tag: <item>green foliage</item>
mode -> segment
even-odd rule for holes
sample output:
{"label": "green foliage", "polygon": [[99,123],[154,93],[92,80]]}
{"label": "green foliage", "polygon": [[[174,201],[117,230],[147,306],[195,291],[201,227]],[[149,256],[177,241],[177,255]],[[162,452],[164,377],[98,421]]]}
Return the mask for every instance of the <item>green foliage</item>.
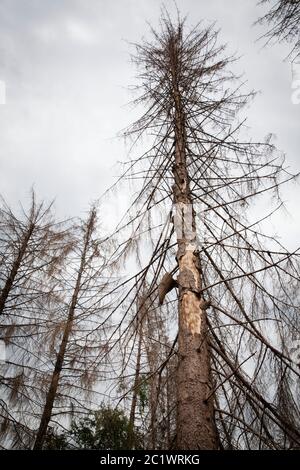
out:
{"label": "green foliage", "polygon": [[65,450],[70,448],[70,446],[68,442],[68,433],[55,434],[53,430],[49,429],[45,441],[43,445],[43,449],[48,450]]}
{"label": "green foliage", "polygon": [[100,409],[90,414],[89,416],[72,423],[70,431],[58,436],[51,435],[47,440],[47,449],[85,449],[108,450],[116,450],[127,449],[129,445],[129,433],[130,435],[131,448],[142,448],[142,437],[135,428],[131,433],[128,419],[122,410],[115,409],[102,405]]}

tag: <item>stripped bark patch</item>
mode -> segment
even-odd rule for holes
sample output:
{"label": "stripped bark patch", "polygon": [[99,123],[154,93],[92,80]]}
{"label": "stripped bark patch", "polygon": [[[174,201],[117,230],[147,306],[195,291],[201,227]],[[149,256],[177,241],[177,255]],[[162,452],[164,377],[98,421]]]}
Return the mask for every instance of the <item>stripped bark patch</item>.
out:
{"label": "stripped bark patch", "polygon": [[193,335],[199,335],[201,330],[201,319],[199,303],[199,299],[193,292],[187,292],[183,294],[182,302],[183,323],[186,330]]}

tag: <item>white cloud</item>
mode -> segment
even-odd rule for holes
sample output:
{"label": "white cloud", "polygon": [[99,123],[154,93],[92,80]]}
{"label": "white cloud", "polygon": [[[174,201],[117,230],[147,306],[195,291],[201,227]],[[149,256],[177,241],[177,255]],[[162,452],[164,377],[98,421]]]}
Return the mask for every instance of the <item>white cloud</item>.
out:
{"label": "white cloud", "polygon": [[58,44],[62,41],[70,40],[71,41],[82,45],[91,46],[97,43],[97,36],[90,26],[79,20],[74,18],[68,18],[63,21],[54,20],[51,22],[46,22],[38,26],[33,29],[33,34],[43,43],[50,45],[55,43]]}
{"label": "white cloud", "polygon": [[[127,157],[123,141],[110,139],[137,117],[137,111],[122,106],[133,97],[125,88],[129,83],[136,83],[134,77],[136,72],[129,59],[130,46],[124,40],[137,43],[147,32],[146,20],[157,28],[162,0],[122,0],[111,2],[104,0],[46,0],[40,1],[0,0],[0,79],[5,80],[7,91],[7,104],[0,106],[0,191],[11,202],[22,199],[34,182],[40,197],[56,198],[61,213],[68,215],[80,214],[90,200],[98,198],[120,172],[113,164]],[[222,0],[210,2],[196,2],[192,0],[176,0],[183,14],[188,13],[188,24],[193,25],[202,19],[215,20],[221,29],[220,41],[229,43],[229,53],[237,49],[241,59],[236,66],[239,73],[245,71],[249,89],[259,89],[263,92],[256,99],[247,114],[252,135],[259,140],[272,130],[278,135],[277,145],[286,151],[289,163],[296,172],[299,167],[299,106],[291,104],[292,78],[290,67],[281,60],[288,54],[283,45],[261,50],[261,44],[255,42],[260,32],[251,26],[259,13],[253,0],[228,0],[228,5]],[[286,198],[299,224],[298,210],[290,204],[299,200],[299,189],[293,185]],[[166,6],[173,10],[174,0],[165,0]],[[292,238],[297,230],[291,228],[288,236]]]}
{"label": "white cloud", "polygon": [[33,34],[40,40],[44,43],[49,44],[53,43],[57,41],[58,41],[58,33],[57,28],[52,25],[45,24],[40,26],[39,26],[33,30]]}
{"label": "white cloud", "polygon": [[90,45],[96,44],[97,40],[96,36],[90,28],[82,22],[76,19],[68,19],[65,23],[65,29],[67,34],[72,40],[81,44]]}

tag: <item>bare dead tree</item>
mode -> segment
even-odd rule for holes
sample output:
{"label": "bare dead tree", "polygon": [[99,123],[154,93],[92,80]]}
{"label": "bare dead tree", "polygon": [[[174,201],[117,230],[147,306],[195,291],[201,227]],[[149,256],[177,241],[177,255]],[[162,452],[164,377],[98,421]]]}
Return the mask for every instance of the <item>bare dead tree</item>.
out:
{"label": "bare dead tree", "polygon": [[134,448],[135,428],[138,400],[139,393],[139,389],[141,382],[141,374],[142,350],[144,335],[144,323],[147,315],[145,298],[144,300],[143,298],[139,300],[137,307],[136,323],[137,345],[136,361],[135,365],[134,378],[132,390],[132,394],[130,410],[129,418],[128,441],[128,448],[130,449]]}
{"label": "bare dead tree", "polygon": [[[75,404],[77,409],[88,412],[93,409],[93,405],[88,405],[87,397],[95,392],[94,386],[104,374],[105,364],[95,361],[95,357],[105,345],[105,329],[97,329],[92,333],[95,325],[99,325],[108,310],[108,306],[102,301],[108,282],[105,278],[105,262],[106,252],[101,240],[98,235],[96,208],[92,207],[86,222],[82,222],[77,230],[76,246],[67,261],[66,272],[62,282],[63,290],[63,302],[58,302],[59,310],[59,331],[54,329],[55,336],[59,338],[58,343],[55,337],[53,339],[57,345],[54,364],[47,390],[33,449],[42,449],[50,422],[60,414],[68,415],[70,411],[69,407],[61,409],[61,402],[73,403],[73,414]],[[98,368],[102,366],[102,373]]]}
{"label": "bare dead tree", "polygon": [[176,382],[174,382],[178,365],[176,356],[172,348],[172,344],[166,334],[166,323],[165,319],[161,318],[157,309],[149,309],[147,317],[147,323],[145,347],[147,357],[148,375],[147,379],[148,391],[149,424],[146,433],[148,437],[148,447],[151,449],[158,449],[171,448],[176,431],[176,429],[174,434],[174,426],[176,406]]}
{"label": "bare dead tree", "polygon": [[[300,443],[299,414],[295,385],[299,378],[299,371],[288,352],[289,343],[299,332],[297,289],[299,285],[299,251],[288,252],[275,237],[264,235],[264,224],[281,206],[279,191],[281,186],[295,177],[287,171],[283,157],[275,148],[270,137],[261,143],[249,139],[244,121],[238,122],[238,113],[254,94],[243,93],[241,84],[230,70],[233,59],[226,56],[214,30],[200,25],[188,32],[184,19],[173,21],[164,11],[160,32],[152,31],[152,42],[146,41],[137,45],[134,60],[137,64],[140,94],[134,103],[144,109],[143,115],[125,133],[135,141],[150,142],[148,151],[126,163],[122,179],[131,179],[135,192],[134,202],[114,234],[124,238],[114,254],[115,260],[135,255],[139,269],[119,285],[115,292],[123,292],[111,314],[117,315],[118,325],[112,335],[115,345],[126,336],[133,321],[131,311],[146,282],[149,287],[149,298],[156,293],[169,328],[169,337],[173,337],[178,363],[176,385],[177,401],[177,449],[259,448],[293,448]],[[256,220],[247,210],[255,196],[263,211],[273,194],[279,204]],[[290,419],[281,406],[289,402],[294,419]],[[173,321],[178,307],[178,338]],[[285,399],[277,399],[279,391],[284,393]]]}
{"label": "bare dead tree", "polygon": [[28,210],[22,208],[21,213],[14,213],[2,198],[0,210],[0,260],[1,264],[0,285],[0,315],[1,339],[6,349],[6,356],[1,363],[1,418],[2,422],[1,433],[5,439],[10,439],[10,446],[26,446],[32,435],[25,411],[30,402],[34,402],[36,397],[37,384],[30,381],[29,376],[34,365],[42,365],[37,352],[39,348],[40,329],[45,327],[46,319],[43,313],[43,306],[52,294],[54,286],[52,280],[59,271],[63,260],[72,247],[72,239],[70,231],[70,225],[66,222],[57,222],[53,215],[52,204],[48,205],[42,202],[37,202],[34,192],[31,192],[31,205]]}
{"label": "bare dead tree", "polygon": [[[153,306],[155,295],[149,295],[149,287],[144,286],[139,294],[136,313],[130,327],[126,331],[121,343],[120,355],[123,359],[123,366],[120,375],[123,382],[128,384],[121,388],[126,390],[119,400],[130,397],[129,429],[128,448],[134,448],[134,431],[139,429],[144,437],[144,447],[149,449],[162,448],[171,442],[171,436],[174,429],[172,425],[172,418],[175,409],[174,404],[175,396],[171,397],[171,391],[174,391],[174,374],[176,358],[165,332],[166,322],[161,316],[160,309]],[[169,359],[172,354],[172,360]]]}
{"label": "bare dead tree", "polygon": [[268,12],[258,20],[258,23],[263,24],[267,24],[269,28],[267,32],[263,36],[268,42],[275,40],[275,41],[292,43],[293,47],[290,56],[294,58],[299,56],[300,50],[300,4],[299,0],[261,0],[258,4],[271,4]]}
{"label": "bare dead tree", "polygon": [[9,315],[10,311],[17,313],[19,297],[22,304],[26,303],[26,289],[29,283],[38,285],[40,281],[39,274],[48,275],[55,271],[55,265],[59,265],[60,259],[65,253],[62,247],[69,249],[68,245],[63,244],[68,233],[63,223],[55,223],[51,211],[52,203],[46,207],[44,203],[36,203],[36,197],[33,191],[31,197],[31,205],[29,211],[23,210],[21,218],[14,214],[3,199],[0,211],[1,237],[0,255],[1,268],[0,315]]}

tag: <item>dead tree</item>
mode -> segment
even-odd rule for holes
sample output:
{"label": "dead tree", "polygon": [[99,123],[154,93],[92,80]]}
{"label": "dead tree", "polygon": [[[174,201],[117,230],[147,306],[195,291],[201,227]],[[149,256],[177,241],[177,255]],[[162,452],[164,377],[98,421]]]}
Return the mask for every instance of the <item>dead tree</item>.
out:
{"label": "dead tree", "polygon": [[[179,17],[173,22],[165,11],[161,20],[161,32],[152,31],[152,40],[137,45],[134,60],[137,64],[140,94],[135,103],[144,109],[143,115],[125,133],[136,142],[143,136],[143,144],[150,142],[149,150],[125,163],[124,179],[132,178],[136,196],[133,204],[116,230],[116,235],[124,236],[114,259],[135,255],[138,259],[138,271],[121,284],[119,292],[127,290],[115,309],[116,315],[122,305],[122,317],[117,329],[122,338],[128,330],[125,320],[145,282],[150,286],[150,295],[157,292],[162,309],[170,311],[169,335],[173,336],[178,360],[177,387],[177,447],[181,449],[256,448],[287,448],[296,446],[300,439],[298,424],[290,420],[276,404],[276,390],[282,390],[280,384],[284,379],[286,400],[293,409],[293,415],[300,416],[293,383],[300,375],[287,350],[286,336],[294,337],[299,331],[297,292],[299,284],[299,251],[288,252],[275,238],[263,234],[263,225],[268,217],[281,207],[279,192],[281,185],[295,177],[286,170],[283,157],[275,148],[270,137],[261,143],[249,139],[244,122],[238,121],[238,113],[253,95],[242,92],[242,86],[230,70],[233,59],[225,56],[224,47],[218,45],[217,33],[200,25],[189,31]],[[247,208],[255,197],[263,204],[265,196],[273,193],[278,197],[279,205],[256,220],[247,220]],[[178,308],[178,342],[171,321],[175,316]],[[131,236],[124,238],[130,227]]]}
{"label": "dead tree", "polygon": [[[60,311],[59,320],[61,335],[57,344],[57,352],[40,419],[39,427],[35,438],[34,449],[42,449],[47,435],[47,430],[53,414],[57,414],[57,409],[62,413],[59,405],[62,400],[75,405],[82,412],[91,410],[93,405],[87,406],[86,396],[93,393],[93,385],[103,377],[98,371],[100,364],[95,358],[105,343],[105,334],[99,324],[103,318],[105,310],[105,303],[101,301],[105,294],[106,282],[100,276],[104,276],[105,252],[98,234],[96,209],[92,207],[86,222],[82,222],[78,227],[77,232],[76,246],[67,261],[65,274],[61,284],[63,288],[63,300]],[[69,409],[67,408],[64,414],[68,415]],[[101,366],[104,370],[104,362]],[[53,332],[57,334],[57,329]]]}
{"label": "dead tree", "polygon": [[52,203],[46,207],[44,203],[37,202],[33,191],[31,197],[31,205],[28,211],[23,210],[23,214],[19,216],[14,213],[3,199],[0,211],[0,225],[1,229],[0,254],[1,266],[0,315],[14,313],[18,308],[18,300],[23,306],[26,301],[26,287],[31,283],[32,287],[37,293],[39,281],[39,275],[48,275],[55,272],[55,265],[59,266],[60,261],[70,247],[66,241],[69,234],[63,223],[56,223],[51,212]]}
{"label": "dead tree", "polygon": [[172,349],[166,331],[166,320],[162,318],[160,310],[152,307],[148,311],[145,333],[144,347],[146,352],[148,376],[147,375],[149,419],[146,434],[148,437],[148,448],[153,449],[162,449],[171,447],[171,442],[172,428],[171,421],[174,414],[174,408],[172,405],[176,400],[176,395],[174,385],[169,374],[172,370],[172,364],[174,364],[176,370],[177,362],[175,356],[171,361]]}
{"label": "dead tree", "polygon": [[293,47],[290,55],[294,60],[299,56],[300,50],[300,0],[260,0],[260,4],[271,4],[268,12],[258,20],[258,23],[263,24],[267,24],[269,28],[267,32],[262,37],[266,39],[268,43],[273,40],[275,41],[292,43]]}
{"label": "dead tree", "polygon": [[136,361],[134,375],[134,379],[132,389],[132,394],[130,410],[129,418],[128,441],[128,448],[130,449],[134,448],[135,442],[134,443],[135,435],[135,428],[137,408],[138,403],[139,389],[141,383],[141,379],[142,371],[141,373],[142,361],[142,349],[144,337],[144,323],[146,319],[147,312],[146,310],[145,299],[141,298],[138,303],[137,308],[136,320],[135,321],[137,340],[137,346]]}
{"label": "dead tree", "polygon": [[[177,362],[168,338],[165,333],[166,325],[165,319],[161,317],[160,307],[154,307],[156,294],[150,295],[149,286],[143,286],[139,293],[137,308],[133,321],[129,323],[129,328],[125,330],[124,338],[121,343],[120,355],[124,361],[120,376],[124,383],[129,383],[125,388],[126,392],[118,399],[121,401],[131,395],[130,402],[128,448],[134,448],[134,431],[138,428],[144,436],[144,447],[149,449],[164,448],[164,445],[171,446],[172,434],[174,438],[174,429],[172,421],[174,410],[175,397],[174,392],[174,372]],[[133,380],[127,380],[132,376]],[[129,355],[125,352],[129,350]]]}
{"label": "dead tree", "polygon": [[[69,223],[56,221],[53,214],[52,204],[48,205],[42,202],[37,202],[34,192],[32,192],[29,210],[22,209],[19,213],[12,210],[4,200],[1,201],[0,214],[0,260],[1,264],[0,285],[0,315],[1,339],[6,349],[6,358],[1,364],[1,394],[2,442],[9,440],[12,447],[26,447],[32,438],[32,432],[30,428],[30,419],[27,412],[35,402],[39,379],[42,374],[43,362],[42,357],[39,353],[40,345],[45,343],[41,340],[41,333],[48,319],[44,307],[52,293],[55,283],[53,279],[59,272],[63,260],[72,247],[72,239]],[[40,376],[36,380],[32,380],[33,370]]]}

